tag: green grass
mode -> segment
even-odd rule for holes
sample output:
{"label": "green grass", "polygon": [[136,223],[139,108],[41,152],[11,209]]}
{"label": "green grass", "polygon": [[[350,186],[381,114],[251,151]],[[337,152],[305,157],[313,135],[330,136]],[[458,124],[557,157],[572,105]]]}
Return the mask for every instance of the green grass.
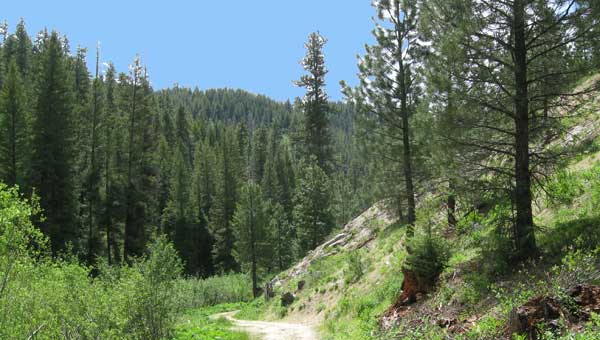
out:
{"label": "green grass", "polygon": [[231,304],[223,304],[214,306],[195,309],[188,312],[183,316],[177,325],[173,340],[250,340],[251,338],[247,333],[231,330],[231,322],[223,318],[213,319],[211,316],[218,313],[241,309],[244,304],[240,303],[235,303]]}

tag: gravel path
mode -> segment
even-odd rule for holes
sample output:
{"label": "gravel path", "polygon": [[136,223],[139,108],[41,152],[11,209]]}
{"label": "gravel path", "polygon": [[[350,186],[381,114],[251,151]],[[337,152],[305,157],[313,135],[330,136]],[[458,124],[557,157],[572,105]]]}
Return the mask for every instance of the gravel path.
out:
{"label": "gravel path", "polygon": [[235,329],[241,330],[251,334],[259,336],[262,340],[317,340],[316,333],[311,327],[302,324],[274,322],[241,320],[235,319],[234,316],[238,311],[233,311],[231,312],[221,313],[213,315],[214,318],[224,318],[231,321],[234,325]]}

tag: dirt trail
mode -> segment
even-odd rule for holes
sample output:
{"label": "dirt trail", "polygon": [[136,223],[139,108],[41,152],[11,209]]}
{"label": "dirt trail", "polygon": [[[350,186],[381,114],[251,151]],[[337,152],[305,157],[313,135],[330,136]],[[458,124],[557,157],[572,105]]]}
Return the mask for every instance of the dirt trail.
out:
{"label": "dirt trail", "polygon": [[273,322],[239,320],[234,318],[234,315],[239,311],[233,311],[231,312],[221,313],[213,315],[213,318],[224,318],[231,321],[234,324],[235,328],[260,337],[260,339],[267,340],[317,340],[316,333],[311,327],[301,324]]}

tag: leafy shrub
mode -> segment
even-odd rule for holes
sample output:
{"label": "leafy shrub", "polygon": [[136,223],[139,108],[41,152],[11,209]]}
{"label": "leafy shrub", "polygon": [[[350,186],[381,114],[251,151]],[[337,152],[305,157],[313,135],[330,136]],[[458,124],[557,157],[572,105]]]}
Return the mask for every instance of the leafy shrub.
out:
{"label": "leafy shrub", "polygon": [[47,257],[46,240],[31,222],[31,217],[39,212],[36,201],[28,201],[19,196],[16,189],[7,189],[5,185],[0,185],[0,339],[35,339],[40,340],[65,339],[161,339],[170,337],[174,326],[177,308],[173,285],[181,270],[181,263],[172,245],[163,238],[158,239],[150,245],[148,256],[137,260],[131,267],[113,268],[101,262],[99,277],[93,278],[90,274],[90,269],[77,263],[75,258],[67,256],[64,260]]}
{"label": "leafy shrub", "polygon": [[177,309],[177,301],[173,289],[176,280],[181,274],[183,266],[173,245],[162,235],[149,245],[148,255],[145,259],[136,261],[132,267],[126,270],[132,272],[128,277],[136,288],[127,295],[126,304],[127,319],[125,327],[131,334],[135,334],[136,338],[157,340],[165,338],[170,335]]}
{"label": "leafy shrub", "polygon": [[567,205],[572,204],[575,198],[579,197],[582,193],[584,188],[581,181],[576,174],[566,170],[563,170],[554,175],[544,186],[545,191],[547,195],[547,200],[550,206]]}
{"label": "leafy shrub", "polygon": [[178,279],[174,288],[178,296],[179,304],[182,309],[188,309],[212,306],[225,303],[247,302],[252,300],[252,292],[251,281],[247,274],[225,274],[227,275],[215,276],[204,279],[194,278]]}
{"label": "leafy shrub", "polygon": [[600,248],[598,248],[594,251],[590,252],[591,251],[572,250],[567,253],[563,258],[560,265],[553,268],[553,286],[557,288],[557,290],[565,290],[569,288],[575,283],[580,284],[585,283],[600,284]]}

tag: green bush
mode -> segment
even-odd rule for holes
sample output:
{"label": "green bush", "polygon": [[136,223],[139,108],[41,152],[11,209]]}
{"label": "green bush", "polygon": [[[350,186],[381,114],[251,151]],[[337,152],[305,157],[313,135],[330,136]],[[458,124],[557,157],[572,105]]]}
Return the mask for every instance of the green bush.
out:
{"label": "green bush", "polygon": [[251,280],[247,274],[226,274],[226,275],[210,277],[205,279],[192,278],[178,279],[174,288],[180,302],[180,307],[184,309],[190,309],[216,305],[225,303],[246,302],[253,300],[252,293]]}
{"label": "green bush", "polygon": [[448,246],[444,240],[428,233],[424,235],[415,237],[412,241],[410,247],[410,251],[406,259],[405,264],[406,268],[412,271],[420,277],[426,279],[429,283],[434,283],[447,265],[450,256]]}
{"label": "green bush", "polygon": [[354,283],[360,279],[364,274],[366,269],[365,266],[361,250],[354,250],[349,253],[347,259],[347,265],[344,271],[344,280],[346,284]]}
{"label": "green bush", "polygon": [[558,257],[564,254],[572,248],[583,250],[593,250],[600,245],[600,216],[581,218],[557,223],[555,227],[551,229],[548,233],[541,238],[541,245],[547,254]]}
{"label": "green bush", "polygon": [[172,245],[163,238],[159,238],[149,245],[147,256],[135,261],[131,267],[114,268],[100,262],[98,276],[92,278],[90,269],[77,263],[73,256],[62,259],[52,259],[47,254],[46,247],[47,241],[31,222],[31,217],[39,213],[35,200],[28,201],[19,196],[16,189],[9,189],[0,183],[0,339],[136,339],[163,339],[171,336],[178,308],[173,286],[181,271],[181,263]]}
{"label": "green bush", "polygon": [[515,249],[514,241],[512,237],[513,224],[512,213],[512,208],[508,202],[503,202],[494,206],[481,221],[480,229],[473,236],[474,245],[479,249],[483,260],[481,263],[483,272],[490,276],[507,273],[511,271]]}
{"label": "green bush", "polygon": [[172,244],[162,235],[150,244],[148,250],[148,256],[135,262],[132,267],[123,269],[129,272],[127,285],[133,284],[135,289],[127,292],[125,301],[126,315],[125,329],[137,338],[158,340],[169,336],[175,321],[176,312],[178,309],[176,297],[173,288],[176,280],[181,274],[183,266]]}
{"label": "green bush", "polygon": [[580,179],[577,175],[567,170],[563,170],[554,175],[544,186],[545,191],[547,198],[548,204],[552,206],[564,205],[568,205],[572,204],[574,200],[582,194],[584,188]]}

